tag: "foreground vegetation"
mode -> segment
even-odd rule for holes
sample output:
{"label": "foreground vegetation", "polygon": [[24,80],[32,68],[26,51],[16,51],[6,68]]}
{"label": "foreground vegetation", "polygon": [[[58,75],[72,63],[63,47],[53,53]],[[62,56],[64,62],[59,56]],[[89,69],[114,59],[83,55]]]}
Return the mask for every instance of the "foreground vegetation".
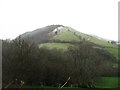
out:
{"label": "foreground vegetation", "polygon": [[87,41],[82,41],[80,45],[78,47],[70,46],[67,51],[56,49],[39,48],[36,44],[28,42],[25,41],[20,38],[17,39],[9,42],[5,41],[3,41],[3,87],[6,88],[20,88],[24,86],[41,86],[60,87],[69,87],[72,85],[73,87],[88,88],[96,88],[96,86],[94,82],[95,81],[97,77],[106,77],[112,76],[116,77],[117,75],[117,69],[112,67],[114,62],[116,62],[116,58],[110,53],[103,49],[97,48],[93,48],[98,46],[97,45]]}
{"label": "foreground vegetation", "polygon": [[[118,90],[118,88],[112,88],[112,89],[106,88],[106,89],[99,89],[100,88],[90,89],[90,88],[70,88],[70,87],[65,87],[61,89],[55,87],[46,88],[45,86],[44,88],[24,88],[24,89],[22,88],[22,89],[21,88],[18,89],[18,88],[16,89],[15,88],[12,88],[12,90]],[[2,90],[9,90],[9,89],[2,89]],[[11,89],[10,90],[11,90]]]}

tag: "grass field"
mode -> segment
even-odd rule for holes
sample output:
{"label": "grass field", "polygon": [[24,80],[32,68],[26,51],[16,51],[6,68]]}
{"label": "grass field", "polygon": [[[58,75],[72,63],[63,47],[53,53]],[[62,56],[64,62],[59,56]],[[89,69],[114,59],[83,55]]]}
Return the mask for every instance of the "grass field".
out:
{"label": "grass field", "polygon": [[80,39],[71,32],[70,31],[66,31],[66,32],[58,34],[58,35],[54,37],[55,40],[68,41],[80,41]]}
{"label": "grass field", "polygon": [[40,44],[39,47],[44,47],[50,49],[59,49],[66,50],[70,47],[73,46],[75,46],[69,43],[43,43],[45,44]]}
{"label": "grass field", "polygon": [[117,77],[100,77],[102,78],[98,78],[98,79],[95,83],[96,87],[99,88],[118,88],[116,87],[120,86],[120,82],[119,84],[120,80],[120,76],[119,78]]}

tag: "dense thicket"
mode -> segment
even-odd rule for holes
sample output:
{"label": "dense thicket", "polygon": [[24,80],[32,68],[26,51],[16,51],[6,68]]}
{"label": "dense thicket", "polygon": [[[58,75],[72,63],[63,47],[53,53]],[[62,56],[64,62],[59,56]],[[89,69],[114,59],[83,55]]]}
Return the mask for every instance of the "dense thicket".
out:
{"label": "dense thicket", "polygon": [[[88,42],[84,42],[80,44],[80,46],[76,48],[75,47],[71,47],[67,50],[69,51],[65,51],[54,49],[55,50],[50,50],[43,48],[37,48],[39,47],[35,44],[24,41],[25,40],[17,39],[9,42],[7,41],[3,41],[3,87],[7,85],[11,82],[13,81],[15,85],[16,83],[19,85],[21,80],[22,81],[26,82],[25,83],[24,85],[37,85],[54,86],[58,86],[63,84],[67,81],[67,84],[65,85],[71,85],[71,84],[79,86],[87,86],[91,87],[92,86],[88,84],[92,84],[92,82],[95,78],[105,74],[106,71],[112,70],[112,63],[114,60],[114,59],[111,54],[99,48],[97,48],[92,44]],[[68,80],[69,77],[69,81],[66,80]]]}

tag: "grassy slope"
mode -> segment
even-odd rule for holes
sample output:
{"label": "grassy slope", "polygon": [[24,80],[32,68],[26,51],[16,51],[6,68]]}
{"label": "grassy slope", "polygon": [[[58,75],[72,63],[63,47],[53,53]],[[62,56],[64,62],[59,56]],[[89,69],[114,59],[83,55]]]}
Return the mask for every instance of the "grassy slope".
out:
{"label": "grassy slope", "polygon": [[69,27],[69,30],[76,33],[77,35],[82,37],[83,38],[84,38],[89,41],[99,45],[105,46],[106,47],[105,50],[106,50],[112,54],[112,55],[118,59],[118,47],[116,45],[106,42],[108,41],[102,40],[101,40],[92,36],[82,33],[77,31],[72,28]]}
{"label": "grassy slope", "polygon": [[101,40],[92,36],[79,32],[74,29],[70,27],[69,28],[72,32],[76,32],[77,35],[79,36],[79,34],[82,38],[86,38],[85,39],[90,41],[91,42],[104,46],[112,47],[116,47],[116,46],[112,44],[107,42],[108,41],[102,40]]}
{"label": "grassy slope", "polygon": [[[107,50],[112,54],[118,59],[118,50],[117,46],[107,42],[108,41],[102,40],[101,40],[92,36],[82,33],[77,31],[72,28],[68,27],[69,31],[66,29],[62,29],[60,33],[52,38],[55,40],[68,41],[80,41],[79,35],[80,36],[83,38],[84,38],[89,41],[103,46],[108,48],[105,48],[105,50]],[[40,47],[46,47],[52,49],[56,48],[61,49],[67,50],[68,47],[72,45],[71,44],[59,43],[43,43],[45,44],[41,44]]]}
{"label": "grassy slope", "polygon": [[[115,47],[116,49],[117,46],[107,42],[107,41],[99,39],[89,35],[79,32],[69,27],[66,27],[70,30],[69,31],[65,29],[61,29],[61,32],[52,38],[55,40],[68,41],[80,41],[79,35],[80,36],[82,37],[80,38],[85,38],[85,40],[87,40],[91,42],[96,43],[96,44],[108,47]],[[75,33],[75,34],[74,35],[74,33]]]}
{"label": "grassy slope", "polygon": [[[61,32],[57,35],[52,38],[55,40],[68,41],[80,41],[80,39],[71,32],[66,30],[62,29],[62,32]],[[39,47],[46,47],[50,49],[61,49],[66,50],[71,46],[75,46],[73,44],[67,43],[56,43],[54,42],[50,43],[51,42],[48,43],[40,44]]]}
{"label": "grassy slope", "polygon": [[58,34],[58,35],[54,37],[55,40],[68,41],[80,41],[80,39],[71,32],[70,31],[66,31],[66,32]]}
{"label": "grassy slope", "polygon": [[40,44],[39,47],[45,47],[49,49],[58,49],[67,50],[69,48],[67,47],[73,46],[74,46],[74,45],[67,43],[43,43],[45,44]]}

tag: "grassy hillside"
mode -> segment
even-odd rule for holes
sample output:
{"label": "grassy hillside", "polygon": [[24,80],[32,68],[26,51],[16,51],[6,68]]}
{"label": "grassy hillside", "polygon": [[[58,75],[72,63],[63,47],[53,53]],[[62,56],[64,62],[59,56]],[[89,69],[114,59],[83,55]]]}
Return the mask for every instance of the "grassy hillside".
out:
{"label": "grassy hillside", "polygon": [[[100,39],[90,35],[85,34],[75,30],[76,29],[74,29],[70,27],[65,27],[58,30],[62,30],[54,36],[53,37],[52,39],[54,40],[58,40],[62,41],[71,42],[73,41],[78,42],[84,39],[87,41],[92,42],[96,44],[100,45],[106,50],[112,54],[118,59],[118,49],[116,45],[114,44],[112,44],[107,41],[103,39]],[[68,50],[66,49],[70,46],[74,46],[69,43],[65,44],[67,43],[61,43],[51,42],[53,43],[48,42],[50,43],[45,43],[40,45],[40,47],[46,47],[52,49],[57,48],[55,49],[59,49]]]}
{"label": "grassy hillside", "polygon": [[55,40],[68,41],[80,41],[80,39],[71,32],[69,31],[65,31],[67,32],[63,32],[59,34],[54,37]]}
{"label": "grassy hillside", "polygon": [[59,49],[66,50],[71,46],[75,46],[69,43],[42,43],[44,44],[40,44],[39,47],[41,47],[51,49]]}
{"label": "grassy hillside", "polygon": [[114,47],[115,47],[117,46],[110,43],[107,43],[109,42],[103,39],[99,39],[93,36],[85,34],[75,30],[76,29],[74,29],[70,27],[68,27],[70,31],[74,33],[74,32],[79,36],[81,36],[81,38],[84,38],[89,41],[103,46]]}

